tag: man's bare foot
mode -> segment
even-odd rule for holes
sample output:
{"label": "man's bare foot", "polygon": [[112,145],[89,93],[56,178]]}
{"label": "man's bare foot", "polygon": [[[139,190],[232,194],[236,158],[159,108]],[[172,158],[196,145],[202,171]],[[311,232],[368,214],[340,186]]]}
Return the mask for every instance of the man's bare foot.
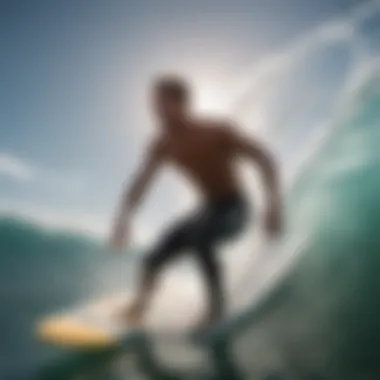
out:
{"label": "man's bare foot", "polygon": [[217,313],[210,312],[200,319],[200,320],[196,325],[196,330],[203,330],[208,328],[219,321],[220,321],[221,317],[221,315]]}
{"label": "man's bare foot", "polygon": [[122,311],[121,316],[124,322],[128,324],[128,325],[132,325],[137,327],[141,327],[143,323],[143,319],[144,315],[143,308],[136,302],[131,305],[125,310]]}

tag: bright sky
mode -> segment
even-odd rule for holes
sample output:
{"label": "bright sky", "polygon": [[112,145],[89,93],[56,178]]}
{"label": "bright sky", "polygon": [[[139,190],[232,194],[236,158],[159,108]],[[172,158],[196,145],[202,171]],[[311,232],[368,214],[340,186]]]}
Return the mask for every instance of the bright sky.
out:
{"label": "bright sky", "polygon": [[[354,6],[363,2],[359,0],[324,0],[316,1],[294,0],[195,0],[189,1],[167,0],[69,0],[58,2],[36,0],[2,2],[0,14],[0,45],[2,53],[0,63],[0,210],[34,217],[51,225],[68,225],[102,233],[108,225],[123,182],[131,176],[141,156],[147,135],[154,126],[150,113],[146,93],[152,75],[173,70],[187,76],[194,84],[199,109],[217,111],[232,108],[240,88],[248,87],[256,72],[264,73],[273,66],[286,64],[286,57],[277,54],[286,46],[292,46],[305,36],[314,36],[313,30],[345,14]],[[178,185],[174,177],[165,174],[142,211],[139,224],[148,234],[152,226],[160,226],[167,217],[182,207],[190,192],[185,185]],[[337,49],[335,55],[318,68],[329,73],[330,80],[320,90],[326,92],[339,76],[347,59],[347,51]],[[265,122],[257,109],[256,120],[259,125]],[[338,28],[330,31],[329,37],[343,32]]]}

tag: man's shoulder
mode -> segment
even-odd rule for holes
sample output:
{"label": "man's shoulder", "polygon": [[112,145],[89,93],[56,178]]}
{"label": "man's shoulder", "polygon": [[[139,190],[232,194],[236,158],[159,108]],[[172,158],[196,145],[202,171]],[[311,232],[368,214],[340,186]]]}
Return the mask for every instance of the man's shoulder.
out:
{"label": "man's shoulder", "polygon": [[158,134],[154,136],[153,136],[150,141],[148,146],[148,150],[150,154],[156,157],[159,157],[164,155],[167,149],[168,143],[168,139],[166,135],[164,134]]}
{"label": "man's shoulder", "polygon": [[212,117],[214,118],[209,117],[211,118],[206,118],[198,119],[194,121],[194,125],[199,128],[205,130],[210,131],[216,133],[225,133],[225,132],[234,130],[236,124],[232,119],[228,118],[220,118]]}

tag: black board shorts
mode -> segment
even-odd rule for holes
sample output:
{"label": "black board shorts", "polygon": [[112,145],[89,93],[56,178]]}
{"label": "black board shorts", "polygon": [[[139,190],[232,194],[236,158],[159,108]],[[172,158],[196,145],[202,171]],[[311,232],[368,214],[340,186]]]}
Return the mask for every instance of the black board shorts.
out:
{"label": "black board shorts", "polygon": [[192,213],[181,220],[175,222],[167,231],[152,251],[147,257],[147,264],[152,269],[157,269],[169,261],[179,256],[185,251],[190,250],[196,254],[201,260],[210,260],[216,246],[235,237],[243,230],[247,223],[249,214],[249,208],[245,198],[239,194],[234,194],[219,200],[210,200],[206,201],[197,209]]}

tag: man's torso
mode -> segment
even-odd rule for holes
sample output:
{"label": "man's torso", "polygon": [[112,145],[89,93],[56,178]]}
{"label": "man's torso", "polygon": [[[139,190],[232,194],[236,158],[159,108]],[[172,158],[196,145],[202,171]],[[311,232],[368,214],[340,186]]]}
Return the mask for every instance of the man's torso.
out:
{"label": "man's torso", "polygon": [[177,134],[171,134],[166,136],[163,151],[163,153],[167,161],[172,164],[185,174],[206,198],[215,199],[222,199],[240,191],[234,165],[235,152],[233,152],[226,139],[221,123],[215,122],[201,122],[194,122],[189,127]]}

